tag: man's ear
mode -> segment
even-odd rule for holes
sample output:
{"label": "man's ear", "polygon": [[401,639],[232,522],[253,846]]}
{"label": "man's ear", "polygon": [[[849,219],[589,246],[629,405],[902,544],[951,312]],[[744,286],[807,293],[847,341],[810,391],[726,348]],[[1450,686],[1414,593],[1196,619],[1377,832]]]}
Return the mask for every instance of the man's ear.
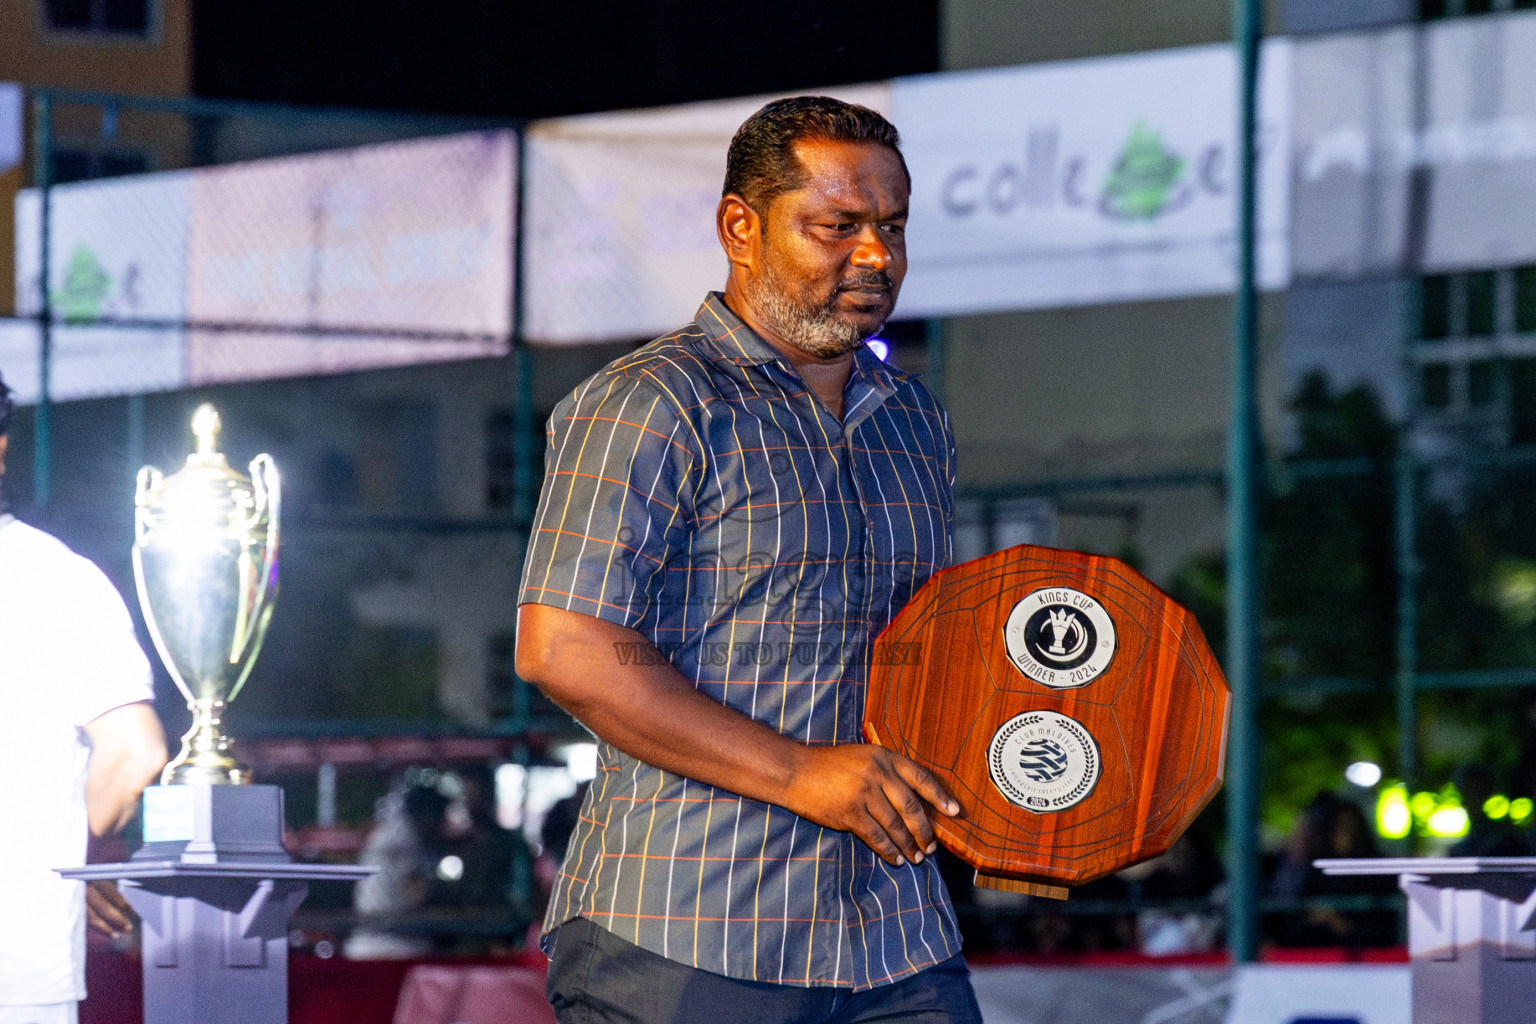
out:
{"label": "man's ear", "polygon": [[760,215],[738,195],[730,193],[722,197],[717,207],[717,235],[729,262],[733,265],[749,269],[756,263],[760,246],[762,226]]}
{"label": "man's ear", "polygon": [[8,447],[9,439],[9,434],[0,436],[0,476],[3,476],[5,472],[5,459]]}

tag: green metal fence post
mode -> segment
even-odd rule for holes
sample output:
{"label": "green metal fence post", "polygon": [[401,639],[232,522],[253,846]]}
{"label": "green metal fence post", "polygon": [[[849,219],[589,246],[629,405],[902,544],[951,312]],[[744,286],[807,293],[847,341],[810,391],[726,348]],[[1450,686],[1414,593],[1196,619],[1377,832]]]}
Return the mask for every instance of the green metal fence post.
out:
{"label": "green metal fence post", "polygon": [[1417,469],[1408,445],[1407,437],[1402,437],[1394,468],[1394,524],[1397,577],[1396,642],[1396,669],[1395,674],[1398,741],[1398,775],[1411,789],[1416,779],[1417,746],[1416,695],[1418,565],[1416,515]]}
{"label": "green metal fence post", "polygon": [[51,372],[52,368],[51,237],[51,97],[46,90],[38,90],[33,97],[33,182],[39,193],[39,264],[38,343],[39,365],[38,392],[34,423],[34,466],[33,495],[35,514],[45,514],[51,498]]}
{"label": "green metal fence post", "polygon": [[[522,539],[516,550],[518,576],[531,533],[534,510],[534,474],[532,361],[525,337],[525,240],[528,161],[527,156],[527,126],[523,125],[516,130],[516,153],[515,212],[513,244],[513,294],[511,338],[515,380],[515,395],[512,419],[513,439],[512,512],[515,536]],[[522,802],[526,812],[528,768],[532,759],[526,740],[531,722],[532,695],[529,683],[516,675],[515,664],[506,668],[512,679],[512,729],[522,739],[517,745],[513,760],[525,768]],[[524,906],[532,908],[535,902],[533,874],[527,856],[519,856],[514,866],[513,889]]]}
{"label": "green metal fence post", "polygon": [[1228,649],[1225,668],[1232,693],[1227,782],[1229,900],[1228,944],[1235,962],[1252,962],[1257,954],[1258,830],[1258,762],[1257,707],[1261,682],[1259,621],[1261,594],[1258,535],[1259,467],[1257,404],[1256,146],[1257,82],[1262,21],[1262,0],[1232,0],[1234,41],[1239,73],[1239,101],[1237,233],[1239,242],[1232,343],[1231,408],[1228,437],[1227,584]]}
{"label": "green metal fence post", "polygon": [[516,526],[525,532],[531,528],[535,496],[533,428],[532,360],[525,338],[525,241],[527,178],[528,170],[526,126],[517,130],[516,155],[516,213],[514,241],[512,340],[514,361],[516,395],[513,416],[514,439],[513,494],[513,516]]}
{"label": "green metal fence post", "polygon": [[[1398,746],[1397,775],[1411,790],[1417,780],[1417,728],[1418,588],[1421,570],[1417,547],[1418,489],[1419,467],[1412,448],[1413,427],[1419,407],[1420,375],[1411,350],[1423,332],[1423,284],[1420,280],[1410,292],[1411,298],[1405,310],[1401,369],[1403,413],[1397,436],[1393,470],[1394,564],[1396,573],[1395,658],[1395,697]],[[1421,179],[1414,183],[1417,201],[1413,203],[1415,218],[1420,222],[1415,233],[1422,237],[1424,225],[1424,200],[1428,184]],[[1427,57],[1422,48],[1418,51],[1417,82],[1422,95]],[[1424,123],[1423,102],[1416,104],[1419,124]]]}

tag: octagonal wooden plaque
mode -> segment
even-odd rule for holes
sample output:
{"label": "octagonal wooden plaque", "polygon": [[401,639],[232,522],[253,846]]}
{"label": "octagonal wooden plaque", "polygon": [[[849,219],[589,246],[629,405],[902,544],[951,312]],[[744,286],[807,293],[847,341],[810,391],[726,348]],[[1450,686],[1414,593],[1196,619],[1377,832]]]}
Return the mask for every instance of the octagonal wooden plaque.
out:
{"label": "octagonal wooden plaque", "polygon": [[1119,559],[1035,546],[1018,546],[940,572],[927,583],[879,636],[873,654],[865,721],[866,738],[903,754],[932,772],[963,806],[960,818],[932,815],[939,841],[974,867],[979,885],[1065,897],[1065,887],[1086,882],[1166,852],[1218,790],[1222,778],[1230,694],[1217,663],[1192,615]]}

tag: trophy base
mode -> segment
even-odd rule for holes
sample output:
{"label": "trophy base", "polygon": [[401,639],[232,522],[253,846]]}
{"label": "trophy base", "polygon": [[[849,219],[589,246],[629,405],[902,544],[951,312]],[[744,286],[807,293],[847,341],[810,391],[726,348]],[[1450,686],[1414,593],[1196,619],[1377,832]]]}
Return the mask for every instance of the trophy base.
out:
{"label": "trophy base", "polygon": [[288,863],[291,859],[283,844],[284,821],[282,788],[270,785],[226,785],[192,784],[147,787],[143,795],[144,845],[132,855],[131,861],[175,861],[183,864],[256,863]]}
{"label": "trophy base", "polygon": [[1070,896],[1068,887],[985,874],[977,870],[973,884],[982,888],[1060,900],[1066,900]]}

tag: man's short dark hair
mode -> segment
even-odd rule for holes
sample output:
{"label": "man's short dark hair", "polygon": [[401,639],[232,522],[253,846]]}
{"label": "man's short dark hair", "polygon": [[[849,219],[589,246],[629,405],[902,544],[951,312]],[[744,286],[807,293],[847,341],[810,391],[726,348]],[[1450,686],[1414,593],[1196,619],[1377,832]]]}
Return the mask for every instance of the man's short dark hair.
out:
{"label": "man's short dark hair", "polygon": [[3,376],[0,376],[0,437],[5,436],[8,431],[14,411],[14,403],[12,399],[12,391],[5,383]]}
{"label": "man's short dark hair", "polygon": [[761,215],[776,197],[805,186],[805,171],[793,153],[794,144],[807,139],[884,145],[897,154],[910,186],[910,177],[900,153],[900,137],[896,127],[875,110],[824,96],[801,96],[771,102],[749,117],[736,131],[728,150],[726,174],[722,194],[736,194]]}

